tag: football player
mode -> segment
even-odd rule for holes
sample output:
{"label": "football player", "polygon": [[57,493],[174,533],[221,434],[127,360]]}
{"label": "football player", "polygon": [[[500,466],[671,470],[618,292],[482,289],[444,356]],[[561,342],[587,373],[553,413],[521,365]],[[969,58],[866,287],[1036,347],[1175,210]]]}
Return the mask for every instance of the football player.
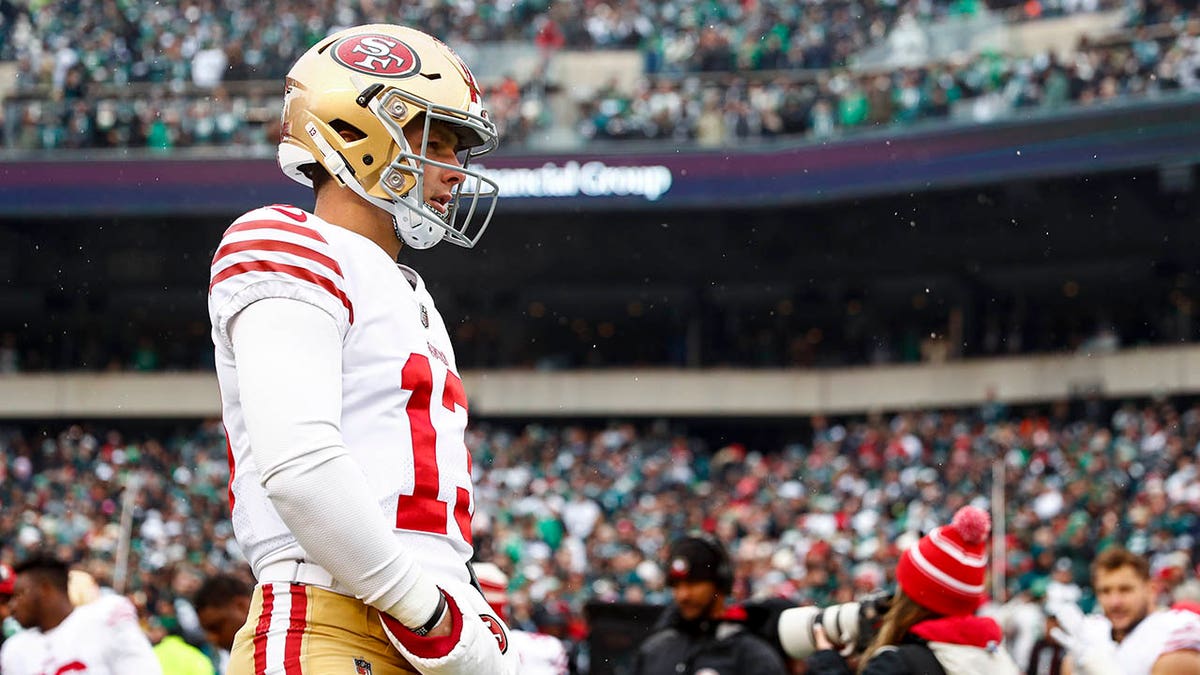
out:
{"label": "football player", "polygon": [[470,70],[450,48],[420,31],[395,25],[366,25],[340,31],[316,43],[287,73],[278,160],[285,174],[315,190],[313,211],[278,204],[250,211],[229,226],[213,259],[209,291],[209,309],[231,466],[230,501],[235,534],[258,579],[246,623],[235,637],[228,673],[509,673],[520,666],[508,648],[507,629],[470,580],[472,490],[469,454],[464,441],[468,404],[445,325],[420,275],[396,261],[402,246],[424,250],[443,240],[473,248],[491,216],[497,194],[496,184],[470,167],[472,159],[497,147],[497,135]]}
{"label": "football player", "polygon": [[1108,548],[1092,562],[1093,587],[1101,613],[1085,617],[1074,603],[1059,603],[1052,608],[1059,626],[1050,633],[1069,651],[1070,658],[1064,662],[1063,673],[1077,675],[1200,675],[1200,616],[1181,609],[1157,610],[1155,594],[1146,558],[1123,548]]}
{"label": "football player", "polygon": [[233,646],[236,633],[248,616],[252,593],[252,585],[244,581],[240,576],[232,574],[216,574],[206,579],[193,596],[192,603],[199,623],[209,642],[218,651],[215,660],[218,675],[225,675],[228,668],[229,654]]}
{"label": "football player", "polygon": [[99,675],[121,675],[127,673],[161,675],[162,671],[148,638],[139,625],[136,609],[128,599],[118,594],[99,595],[90,602],[75,607],[70,599],[68,565],[48,557],[34,557],[16,566],[16,572],[10,604],[15,619],[25,628],[8,639],[0,650],[0,671],[7,675],[34,675],[81,672]]}

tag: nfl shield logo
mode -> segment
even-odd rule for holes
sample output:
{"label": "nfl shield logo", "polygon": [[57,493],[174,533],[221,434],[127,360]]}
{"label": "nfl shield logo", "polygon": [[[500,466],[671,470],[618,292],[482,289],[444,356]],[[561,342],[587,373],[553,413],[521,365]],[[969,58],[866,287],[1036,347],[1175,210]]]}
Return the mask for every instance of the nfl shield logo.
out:
{"label": "nfl shield logo", "polygon": [[429,319],[427,309],[422,303],[420,306],[420,316],[423,327],[427,329],[429,326]]}
{"label": "nfl shield logo", "polygon": [[356,658],[354,661],[356,675],[372,675],[372,667],[369,661],[361,658]]}

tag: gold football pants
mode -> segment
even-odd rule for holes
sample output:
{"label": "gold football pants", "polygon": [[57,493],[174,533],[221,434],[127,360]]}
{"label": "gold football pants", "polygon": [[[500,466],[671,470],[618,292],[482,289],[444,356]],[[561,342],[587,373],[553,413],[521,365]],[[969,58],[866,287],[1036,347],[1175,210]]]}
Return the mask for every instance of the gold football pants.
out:
{"label": "gold football pants", "polygon": [[378,611],[353,598],[318,587],[283,582],[259,584],[254,591],[247,621],[236,635],[226,675],[397,675],[417,672],[391,644],[380,623]]}

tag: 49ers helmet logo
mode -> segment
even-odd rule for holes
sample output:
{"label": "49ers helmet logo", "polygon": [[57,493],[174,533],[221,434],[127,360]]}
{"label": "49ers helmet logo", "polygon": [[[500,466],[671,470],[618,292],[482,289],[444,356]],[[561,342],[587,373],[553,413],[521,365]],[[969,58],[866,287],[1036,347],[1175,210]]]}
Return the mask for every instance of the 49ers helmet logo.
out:
{"label": "49ers helmet logo", "polygon": [[333,58],[339,63],[353,70],[377,77],[400,78],[409,77],[419,72],[421,66],[419,56],[411,47],[399,39],[385,34],[370,33],[347,37],[334,45],[331,51]]}

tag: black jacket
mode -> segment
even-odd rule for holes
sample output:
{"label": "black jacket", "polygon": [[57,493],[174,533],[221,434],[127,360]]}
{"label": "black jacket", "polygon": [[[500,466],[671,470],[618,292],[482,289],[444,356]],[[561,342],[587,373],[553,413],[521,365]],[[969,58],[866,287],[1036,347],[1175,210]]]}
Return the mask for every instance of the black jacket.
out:
{"label": "black jacket", "polygon": [[781,657],[767,641],[747,630],[739,613],[735,611],[727,613],[727,619],[684,622],[675,607],[671,606],[664,613],[653,632],[639,647],[633,669],[633,675],[690,675],[707,668],[706,674],[725,675],[747,674],[754,675],[786,675],[788,671]]}
{"label": "black jacket", "polygon": [[[934,659],[932,667],[918,669],[909,663],[904,654],[898,650],[877,653],[869,661],[863,675],[946,675]],[[808,672],[814,675],[853,675],[845,661],[834,650],[822,650],[813,653],[806,661]],[[928,654],[928,649],[922,646],[912,645],[905,648],[924,649]],[[930,653],[927,658],[933,657]]]}
{"label": "black jacket", "polygon": [[[862,675],[1018,675],[1020,671],[1007,653],[1000,646],[1003,635],[999,625],[991,618],[972,616],[955,616],[928,620],[914,625],[906,636],[902,646],[878,650],[868,660]],[[850,675],[849,667],[837,652],[830,650],[819,650],[805,659],[809,675]]]}

